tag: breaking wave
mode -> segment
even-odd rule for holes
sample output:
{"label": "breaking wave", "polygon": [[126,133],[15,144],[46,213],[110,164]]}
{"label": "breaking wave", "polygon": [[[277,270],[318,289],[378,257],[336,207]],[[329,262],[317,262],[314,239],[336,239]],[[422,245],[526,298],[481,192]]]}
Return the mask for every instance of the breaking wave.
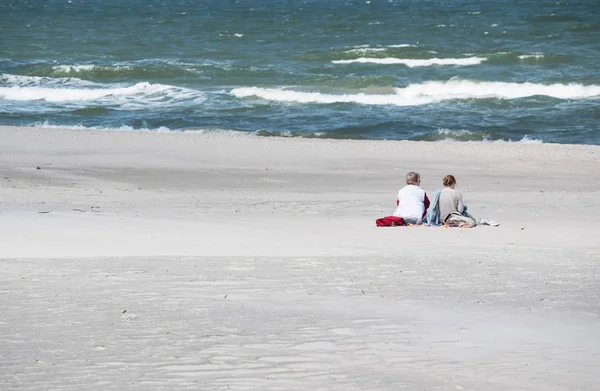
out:
{"label": "breaking wave", "polygon": [[205,97],[203,93],[195,90],[168,85],[145,82],[140,82],[132,85],[108,84],[99,84],[75,78],[56,78],[8,75],[1,75],[0,80],[10,86],[0,86],[0,99],[12,101],[43,101],[55,103],[73,104],[95,102],[99,102],[123,108],[130,106],[135,107],[140,105],[174,103],[180,102],[197,103],[204,101]]}
{"label": "breaking wave", "polygon": [[[493,132],[483,130],[479,131],[463,129],[455,129],[441,128],[436,131],[424,133],[411,138],[411,140],[418,141],[454,141],[471,142],[475,141],[492,142],[515,142],[511,139],[505,139],[500,135]],[[544,141],[532,137],[528,135],[526,135],[517,142],[531,144],[540,144]]]}
{"label": "breaking wave", "polygon": [[[164,126],[153,128],[137,128],[125,125],[118,127],[88,126],[78,125],[58,125],[52,124],[48,121],[31,123],[31,126],[48,129],[67,129],[85,131],[143,132],[160,133],[170,133],[201,134],[218,136],[261,137],[306,138],[349,140],[363,140],[367,139],[359,134],[334,131],[311,131],[307,132],[295,131],[259,130],[249,131],[216,127],[207,127],[175,130]],[[441,141],[472,142],[493,142],[497,143],[508,142],[515,142],[531,144],[543,144],[542,140],[526,135],[519,140],[506,139],[498,135],[485,131],[474,131],[463,129],[456,130],[444,128],[420,134],[409,139],[413,141],[428,141],[432,142]],[[392,141],[396,139],[383,139]]]}
{"label": "breaking wave", "polygon": [[366,63],[390,65],[399,64],[411,67],[424,67],[440,65],[446,66],[451,65],[465,66],[472,65],[477,65],[488,59],[480,57],[456,58],[441,58],[419,59],[407,59],[390,57],[384,58],[377,58],[361,57],[361,58],[342,60],[333,60],[332,63],[337,64]]}
{"label": "breaking wave", "polygon": [[314,92],[297,91],[281,88],[265,88],[253,87],[232,89],[231,94],[238,98],[255,97],[268,100],[284,102],[325,104],[340,103],[353,103],[367,105],[382,105],[411,106],[442,102],[449,100],[489,99],[515,99],[536,96],[545,96],[558,99],[583,99],[600,97],[600,85],[564,84],[509,83],[501,82],[481,82],[465,80],[450,80],[445,82],[427,82],[419,84],[412,84],[404,88],[395,88],[394,93],[384,94],[370,94],[362,92],[347,94],[333,94]]}

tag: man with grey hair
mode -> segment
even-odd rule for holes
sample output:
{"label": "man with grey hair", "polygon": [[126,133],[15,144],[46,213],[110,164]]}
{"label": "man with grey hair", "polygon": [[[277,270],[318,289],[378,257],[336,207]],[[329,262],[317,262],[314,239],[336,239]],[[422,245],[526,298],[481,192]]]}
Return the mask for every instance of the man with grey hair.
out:
{"label": "man with grey hair", "polygon": [[406,183],[409,184],[417,185],[417,187],[420,183],[420,174],[416,172],[412,171],[406,174]]}
{"label": "man with grey hair", "polygon": [[405,224],[421,224],[430,203],[425,191],[420,186],[420,174],[416,172],[412,171],[406,174],[406,186],[399,190],[396,203],[397,207],[394,216],[400,217],[404,220]]}

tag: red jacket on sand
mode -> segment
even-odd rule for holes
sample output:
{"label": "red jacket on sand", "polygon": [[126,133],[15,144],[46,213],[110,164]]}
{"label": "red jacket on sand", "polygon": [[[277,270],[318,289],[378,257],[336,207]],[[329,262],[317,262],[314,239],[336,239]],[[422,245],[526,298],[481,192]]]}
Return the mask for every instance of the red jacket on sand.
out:
{"label": "red jacket on sand", "polygon": [[393,216],[385,216],[387,217],[380,218],[376,220],[376,225],[379,227],[383,227],[400,226],[405,225],[404,221],[401,217]]}

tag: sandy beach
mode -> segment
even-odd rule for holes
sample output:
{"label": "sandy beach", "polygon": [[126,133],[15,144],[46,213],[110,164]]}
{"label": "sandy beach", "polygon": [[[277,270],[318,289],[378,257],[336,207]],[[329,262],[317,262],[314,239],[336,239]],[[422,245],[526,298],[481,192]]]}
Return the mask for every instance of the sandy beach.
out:
{"label": "sandy beach", "polygon": [[[0,126],[0,390],[250,390],[597,390],[600,383],[600,228],[600,146],[494,142],[430,142],[329,140],[210,134],[97,131]],[[432,195],[446,173],[455,175],[472,215],[496,220],[501,226],[468,229],[429,227],[376,228],[375,219],[392,213],[407,170],[421,172],[423,188]]]}

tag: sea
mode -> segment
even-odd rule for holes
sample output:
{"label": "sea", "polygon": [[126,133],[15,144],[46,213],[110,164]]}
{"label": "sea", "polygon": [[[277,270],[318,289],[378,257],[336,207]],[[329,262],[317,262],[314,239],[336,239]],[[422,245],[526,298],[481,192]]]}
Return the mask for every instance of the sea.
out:
{"label": "sea", "polygon": [[228,133],[261,136],[386,140],[522,142],[600,145],[600,0],[443,0],[0,0],[0,125],[62,127],[126,131]]}

